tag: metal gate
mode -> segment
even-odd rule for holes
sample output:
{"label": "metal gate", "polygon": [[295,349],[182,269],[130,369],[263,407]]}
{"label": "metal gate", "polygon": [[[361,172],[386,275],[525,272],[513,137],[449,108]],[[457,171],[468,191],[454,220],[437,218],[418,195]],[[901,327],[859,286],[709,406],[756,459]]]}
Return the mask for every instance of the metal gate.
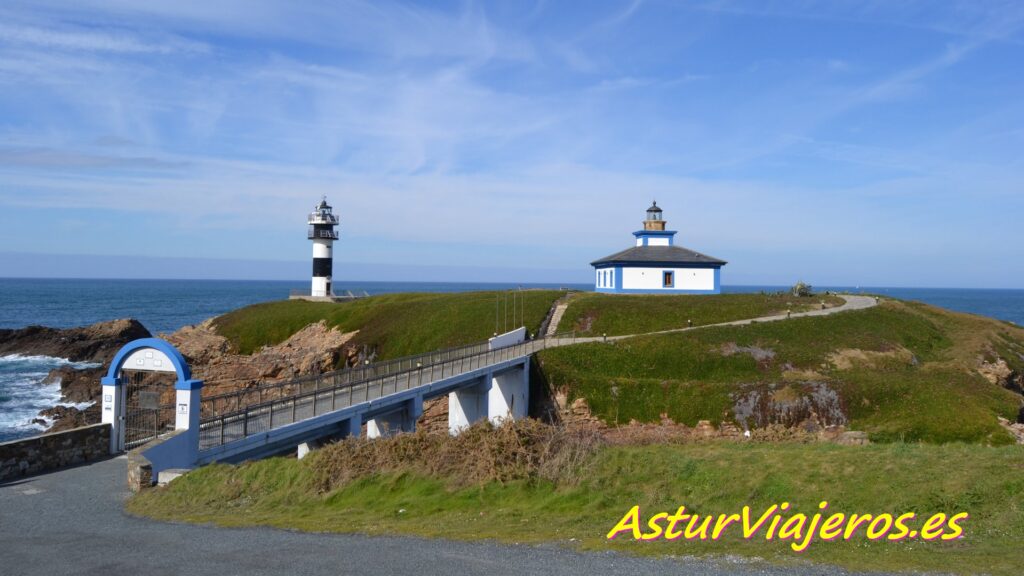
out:
{"label": "metal gate", "polygon": [[161,373],[124,370],[122,374],[126,397],[125,424],[125,448],[129,450],[146,443],[160,435],[174,430],[175,424],[174,402],[164,403],[161,399],[168,394],[168,389],[173,390],[173,385],[167,382],[167,376]]}

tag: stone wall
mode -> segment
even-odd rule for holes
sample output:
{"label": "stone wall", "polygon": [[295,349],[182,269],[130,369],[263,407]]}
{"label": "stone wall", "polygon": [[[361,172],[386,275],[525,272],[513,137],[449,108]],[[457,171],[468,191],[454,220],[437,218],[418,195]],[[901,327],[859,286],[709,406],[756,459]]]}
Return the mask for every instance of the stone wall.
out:
{"label": "stone wall", "polygon": [[7,442],[0,443],[0,481],[41,473],[64,467],[81,464],[109,456],[111,428],[110,424],[97,424],[89,426]]}

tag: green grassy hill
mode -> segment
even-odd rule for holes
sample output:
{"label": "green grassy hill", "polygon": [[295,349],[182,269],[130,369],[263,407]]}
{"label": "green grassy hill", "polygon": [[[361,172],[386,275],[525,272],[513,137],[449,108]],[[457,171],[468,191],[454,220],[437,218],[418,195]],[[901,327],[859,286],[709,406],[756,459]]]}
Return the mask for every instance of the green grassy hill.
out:
{"label": "green grassy hill", "polygon": [[559,326],[559,332],[575,331],[583,335],[622,335],[639,334],[686,327],[689,320],[696,326],[781,314],[787,311],[798,312],[821,308],[822,303],[830,307],[841,305],[843,301],[835,296],[796,297],[786,293],[699,295],[633,295],[582,293],[573,295]]}
{"label": "green grassy hill", "polygon": [[[550,385],[567,391],[569,399],[585,398],[595,415],[609,423],[658,422],[663,413],[678,422],[693,425],[703,418],[716,423],[735,419],[740,398],[760,398],[758,408],[773,403],[778,408],[813,397],[835,395],[830,405],[848,419],[851,428],[868,431],[874,441],[982,442],[996,444],[1011,443],[1012,437],[997,424],[997,415],[1015,420],[1022,397],[985,379],[978,371],[981,361],[1001,356],[1020,371],[1024,352],[1024,330],[995,320],[949,312],[922,304],[888,301],[873,309],[739,327],[718,327],[683,333],[638,337],[614,343],[575,346],[544,351],[539,357]],[[648,306],[630,303],[635,315],[621,318],[627,330],[661,321],[663,303],[653,298]],[[711,307],[717,297],[706,299],[704,306]]]}
{"label": "green grassy hill", "polygon": [[[503,323],[505,316],[505,292],[472,292],[468,293],[407,293],[382,295],[340,303],[326,303],[295,300],[262,303],[238,309],[217,318],[214,322],[215,331],[229,339],[240,353],[249,354],[263,346],[280,343],[307,325],[321,320],[346,332],[360,330],[353,343],[367,345],[377,349],[380,360],[483,341],[495,333],[496,299],[500,298],[499,321]],[[549,290],[522,290],[525,324],[532,335],[537,331],[552,305],[564,292]],[[509,328],[519,324],[512,322],[511,297],[508,302]]]}

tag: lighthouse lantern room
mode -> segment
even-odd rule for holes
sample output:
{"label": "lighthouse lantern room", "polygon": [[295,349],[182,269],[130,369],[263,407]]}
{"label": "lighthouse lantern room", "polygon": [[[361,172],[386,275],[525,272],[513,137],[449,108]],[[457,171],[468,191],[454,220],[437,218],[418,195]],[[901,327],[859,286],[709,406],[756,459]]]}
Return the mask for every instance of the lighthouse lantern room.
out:
{"label": "lighthouse lantern room", "polygon": [[311,290],[311,297],[329,297],[333,296],[332,287],[332,274],[333,242],[338,239],[338,233],[336,229],[339,223],[339,218],[332,211],[332,207],[328,205],[325,195],[308,218],[308,237],[313,243],[313,260]]}

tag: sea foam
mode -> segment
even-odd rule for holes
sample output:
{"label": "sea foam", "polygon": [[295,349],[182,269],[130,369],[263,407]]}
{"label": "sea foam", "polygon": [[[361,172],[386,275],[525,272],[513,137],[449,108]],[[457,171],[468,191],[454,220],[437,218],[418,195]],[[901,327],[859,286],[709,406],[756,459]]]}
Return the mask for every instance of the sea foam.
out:
{"label": "sea foam", "polygon": [[45,425],[33,421],[41,410],[58,405],[70,406],[80,409],[86,408],[93,403],[61,403],[60,380],[56,379],[47,382],[46,377],[52,369],[68,366],[78,369],[98,367],[98,363],[76,362],[63,358],[35,355],[9,354],[0,357],[0,442],[41,433],[52,423],[44,419]]}

